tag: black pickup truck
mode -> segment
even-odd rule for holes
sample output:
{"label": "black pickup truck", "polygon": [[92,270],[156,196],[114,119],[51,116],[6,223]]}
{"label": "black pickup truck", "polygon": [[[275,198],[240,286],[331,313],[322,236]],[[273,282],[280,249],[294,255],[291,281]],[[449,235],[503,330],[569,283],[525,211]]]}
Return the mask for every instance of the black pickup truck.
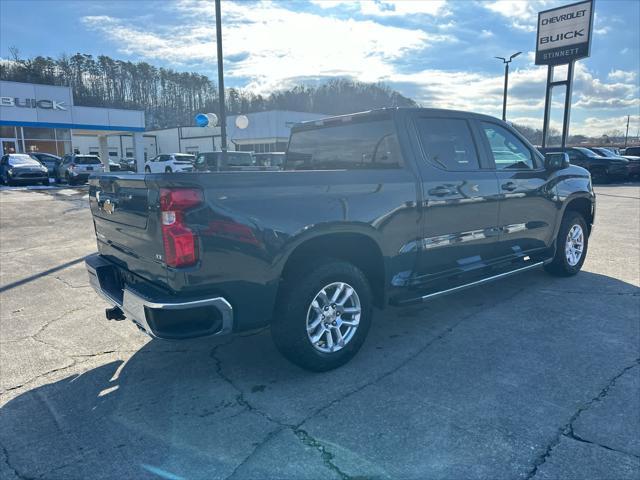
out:
{"label": "black pickup truck", "polygon": [[493,117],[463,112],[429,109],[383,109],[294,125],[283,171],[149,174],[97,174],[90,179],[90,198],[99,252],[86,260],[92,285],[114,307],[107,310],[107,318],[129,318],[153,337],[169,339],[225,334],[269,326],[278,349],[291,361],[307,369],[319,371],[338,367],[353,357],[363,343],[372,321],[372,308],[420,302],[544,265],[553,275],[576,275],[584,262],[595,213],[595,198],[588,171],[569,164],[566,153],[541,154],[514,129]]}

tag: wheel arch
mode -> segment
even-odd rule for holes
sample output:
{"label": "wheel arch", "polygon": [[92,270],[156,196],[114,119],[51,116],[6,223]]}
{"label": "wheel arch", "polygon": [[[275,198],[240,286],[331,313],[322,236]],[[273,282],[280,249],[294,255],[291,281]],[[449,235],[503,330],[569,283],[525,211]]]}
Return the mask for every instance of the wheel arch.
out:
{"label": "wheel arch", "polygon": [[386,291],[385,286],[386,272],[383,254],[378,242],[369,234],[359,231],[346,231],[342,232],[316,232],[301,239],[293,246],[283,262],[281,273],[281,279],[278,294],[287,280],[293,277],[318,257],[329,257],[339,259],[353,264],[363,272],[370,284],[374,298],[374,304],[380,308],[384,307],[386,303]]}
{"label": "wheel arch", "polygon": [[577,212],[584,218],[587,225],[589,236],[592,230],[595,219],[595,206],[592,197],[584,195],[577,195],[567,200],[567,201],[562,214],[561,220],[565,217],[568,212]]}

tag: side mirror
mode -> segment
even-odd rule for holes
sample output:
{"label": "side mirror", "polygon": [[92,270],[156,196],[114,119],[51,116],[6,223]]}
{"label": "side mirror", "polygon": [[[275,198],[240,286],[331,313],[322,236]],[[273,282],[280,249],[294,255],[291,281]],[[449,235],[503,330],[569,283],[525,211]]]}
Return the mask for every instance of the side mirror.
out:
{"label": "side mirror", "polygon": [[545,168],[548,170],[560,170],[569,167],[570,163],[569,158],[567,153],[561,152],[551,152],[545,154]]}

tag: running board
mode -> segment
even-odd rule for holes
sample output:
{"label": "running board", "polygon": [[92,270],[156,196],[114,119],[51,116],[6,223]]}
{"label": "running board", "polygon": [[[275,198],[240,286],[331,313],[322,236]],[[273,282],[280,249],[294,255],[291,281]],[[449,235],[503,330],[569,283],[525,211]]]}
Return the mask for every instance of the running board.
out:
{"label": "running board", "polygon": [[422,302],[445,295],[461,291],[473,287],[481,285],[532,269],[542,266],[546,262],[540,261],[540,262],[499,274],[462,285],[439,291],[428,294],[423,296],[405,300],[398,302],[398,305],[403,305],[411,303]]}

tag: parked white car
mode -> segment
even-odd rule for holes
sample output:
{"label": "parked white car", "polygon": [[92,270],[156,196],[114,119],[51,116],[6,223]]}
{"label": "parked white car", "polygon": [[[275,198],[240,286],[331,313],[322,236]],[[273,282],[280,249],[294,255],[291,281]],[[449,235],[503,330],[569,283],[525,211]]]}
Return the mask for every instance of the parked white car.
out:
{"label": "parked white car", "polygon": [[162,154],[158,155],[152,159],[145,162],[145,173],[160,173],[183,172],[190,172],[194,170],[195,155],[175,153],[173,154]]}

